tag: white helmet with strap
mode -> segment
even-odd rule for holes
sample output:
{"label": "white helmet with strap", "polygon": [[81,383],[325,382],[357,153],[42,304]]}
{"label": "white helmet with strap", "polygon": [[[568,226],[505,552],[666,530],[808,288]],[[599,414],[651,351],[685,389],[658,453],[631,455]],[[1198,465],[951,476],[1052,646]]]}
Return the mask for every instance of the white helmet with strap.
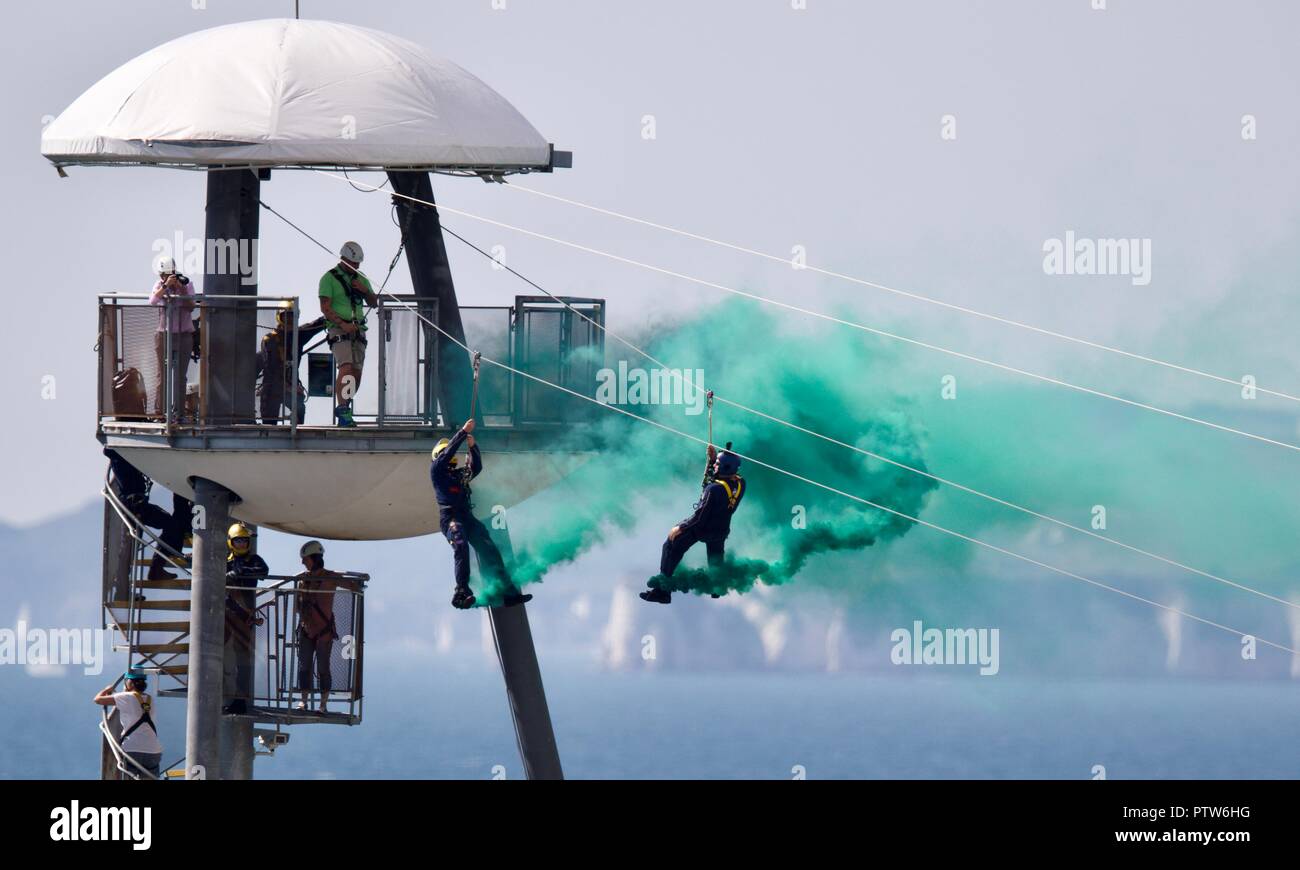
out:
{"label": "white helmet with strap", "polygon": [[364,254],[361,246],[356,241],[347,241],[342,246],[339,253],[341,259],[345,259],[351,262],[359,264],[363,261]]}

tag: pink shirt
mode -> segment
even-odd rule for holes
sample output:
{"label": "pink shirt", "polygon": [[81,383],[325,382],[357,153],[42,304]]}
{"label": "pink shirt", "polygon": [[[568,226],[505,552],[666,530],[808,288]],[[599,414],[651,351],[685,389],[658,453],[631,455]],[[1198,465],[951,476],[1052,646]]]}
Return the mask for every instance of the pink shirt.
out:
{"label": "pink shirt", "polygon": [[[187,308],[181,300],[173,299],[169,312],[165,306],[164,292],[168,292],[160,278],[155,284],[148,303],[159,307],[157,332],[193,333],[192,308]],[[194,297],[193,282],[182,285],[180,291],[172,291],[173,297],[179,296]]]}

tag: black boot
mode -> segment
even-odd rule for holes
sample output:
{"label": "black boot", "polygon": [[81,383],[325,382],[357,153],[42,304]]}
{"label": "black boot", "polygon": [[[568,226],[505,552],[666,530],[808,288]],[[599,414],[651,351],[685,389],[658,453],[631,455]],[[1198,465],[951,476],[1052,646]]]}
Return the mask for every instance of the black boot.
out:
{"label": "black boot", "polygon": [[533,598],[532,594],[521,593],[517,590],[503,597],[502,607],[511,607],[528,602]]}
{"label": "black boot", "polygon": [[451,602],[453,607],[457,609],[468,609],[474,606],[476,599],[472,592],[468,586],[457,586]]}
{"label": "black boot", "polygon": [[671,603],[671,593],[667,591],[657,588],[652,588],[648,590],[640,593],[639,597],[647,602],[663,604],[667,604]]}

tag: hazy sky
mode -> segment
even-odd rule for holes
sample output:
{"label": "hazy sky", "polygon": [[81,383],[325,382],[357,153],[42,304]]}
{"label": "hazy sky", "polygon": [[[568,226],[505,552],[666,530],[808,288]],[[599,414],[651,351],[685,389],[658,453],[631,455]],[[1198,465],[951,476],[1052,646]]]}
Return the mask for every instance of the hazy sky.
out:
{"label": "hazy sky", "polygon": [[[303,17],[340,20],[398,33],[464,66],[512,101],[556,147],[575,151],[575,169],[523,180],[523,184],[782,255],[803,244],[811,263],[1207,369],[1296,393],[1297,194],[1300,190],[1300,115],[1295,111],[1297,4],[1110,0],[1100,12],[1087,0],[968,3],[810,0],[803,11],[782,0],[616,2],[601,0],[509,0],[501,11],[488,0],[350,3],[304,0]],[[292,14],[293,3],[207,1],[205,9],[172,2],[17,4],[7,10],[9,32],[23,34],[3,55],[9,134],[2,141],[8,205],[0,214],[6,248],[14,262],[8,370],[14,399],[4,431],[2,522],[30,524],[95,498],[104,470],[94,432],[96,292],[148,290],[154,240],[203,234],[203,176],[171,170],[73,168],[64,180],[38,155],[41,123],[122,62],[181,34],[244,19]],[[723,283],[814,306],[846,308],[884,328],[1175,408],[1234,402],[1236,392],[954,314],[466,179],[438,179],[434,190],[444,203]],[[505,244],[510,264],[552,290],[608,297],[611,328],[632,330],[721,300],[714,291],[450,216],[445,223],[483,246]],[[280,172],[263,189],[263,198],[332,244],[356,237],[378,265],[397,248],[385,196],[366,196],[311,173]],[[1082,237],[1150,239],[1152,280],[1045,275],[1042,246],[1069,231]],[[309,296],[330,259],[264,213],[261,291]],[[467,303],[503,302],[529,290],[449,241],[460,297]],[[1266,449],[1207,432],[1207,451]],[[1294,418],[1294,403],[1261,399],[1260,406]],[[944,115],[955,117],[956,139],[941,138]],[[56,399],[41,398],[46,375],[56,377]],[[656,139],[641,137],[645,115],[655,116]],[[1255,116],[1256,139],[1241,136],[1246,114]],[[410,287],[404,265],[393,279],[399,291]]]}

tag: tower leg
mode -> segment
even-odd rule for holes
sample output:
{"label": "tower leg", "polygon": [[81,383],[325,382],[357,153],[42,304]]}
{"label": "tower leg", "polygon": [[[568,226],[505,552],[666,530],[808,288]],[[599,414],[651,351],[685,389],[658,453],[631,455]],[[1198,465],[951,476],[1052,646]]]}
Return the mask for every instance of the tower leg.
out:
{"label": "tower leg", "polygon": [[[525,775],[530,780],[563,780],[563,772],[525,604],[507,608],[489,608],[489,616],[496,648],[503,675]],[[492,529],[491,534],[509,565],[514,560],[508,530]]]}
{"label": "tower leg", "polygon": [[222,716],[220,726],[220,744],[221,780],[252,780],[255,754],[253,742],[253,723],[251,719],[229,716]]}
{"label": "tower leg", "polygon": [[525,606],[520,604],[510,608],[490,608],[489,614],[525,774],[529,780],[563,780],[563,773]]}
{"label": "tower leg", "polygon": [[187,689],[186,762],[186,779],[198,778],[217,779],[222,775],[220,738],[224,681],[224,645],[226,544],[225,533],[229,523],[230,491],[211,481],[197,477],[194,482],[195,505],[201,509],[205,527],[194,531]]}

